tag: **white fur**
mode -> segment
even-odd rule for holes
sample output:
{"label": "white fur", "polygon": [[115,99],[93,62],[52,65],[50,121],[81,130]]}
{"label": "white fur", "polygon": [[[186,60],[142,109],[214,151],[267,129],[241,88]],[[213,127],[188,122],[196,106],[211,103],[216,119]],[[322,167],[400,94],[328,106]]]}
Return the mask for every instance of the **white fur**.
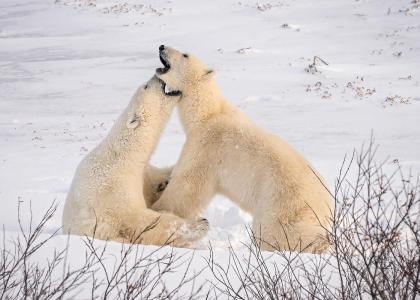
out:
{"label": "white fur", "polygon": [[216,193],[225,195],[246,211],[253,215],[253,231],[258,240],[262,240],[261,249],[270,250],[274,248],[286,250],[299,250],[311,252],[321,252],[329,247],[326,232],[333,207],[332,200],[320,177],[303,157],[286,142],[256,126],[237,108],[228,103],[221,94],[207,67],[191,54],[187,58],[177,50],[166,47],[162,54],[168,59],[172,68],[165,74],[156,73],[169,87],[182,91],[182,97],[178,106],[180,118],[187,135],[187,139],[178,162],[174,168],[169,185],[160,198],[152,207],[157,210],[171,211],[179,216],[188,218],[197,216],[208,204]]}
{"label": "white fur", "polygon": [[[140,87],[125,110],[116,122],[107,137],[91,152],[85,157],[78,167],[66,200],[62,222],[64,233],[93,236],[100,239],[122,241],[131,241],[141,235],[135,242],[149,244],[162,245],[172,240],[174,246],[188,246],[194,241],[202,237],[206,232],[207,220],[189,221],[168,213],[159,213],[148,208],[158,198],[157,186],[168,179],[171,169],[160,170],[147,164],[155,148],[159,137],[179,97],[168,97],[163,93],[161,84],[155,76],[145,85]],[[188,228],[191,234],[185,234],[184,228]],[[153,229],[147,230],[152,225]]]}

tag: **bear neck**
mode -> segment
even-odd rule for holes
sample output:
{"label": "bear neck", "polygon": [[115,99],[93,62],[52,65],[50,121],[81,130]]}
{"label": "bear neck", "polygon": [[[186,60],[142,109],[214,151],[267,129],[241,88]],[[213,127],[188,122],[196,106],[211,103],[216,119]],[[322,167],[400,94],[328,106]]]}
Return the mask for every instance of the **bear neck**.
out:
{"label": "bear neck", "polygon": [[[107,152],[115,159],[120,159],[132,163],[133,167],[137,168],[141,165],[147,164],[157,145],[158,140],[170,116],[171,109],[161,109],[159,104],[152,105],[144,107],[143,102],[136,93],[126,109],[117,120],[104,142],[106,144]],[[139,117],[139,125],[135,128],[127,128],[127,121],[134,113]]]}
{"label": "bear neck", "polygon": [[204,82],[196,82],[187,86],[183,93],[183,95],[178,105],[178,109],[182,126],[187,133],[198,127],[201,127],[201,124],[213,116],[221,112],[224,101],[223,97],[216,83],[213,79],[211,79]]}

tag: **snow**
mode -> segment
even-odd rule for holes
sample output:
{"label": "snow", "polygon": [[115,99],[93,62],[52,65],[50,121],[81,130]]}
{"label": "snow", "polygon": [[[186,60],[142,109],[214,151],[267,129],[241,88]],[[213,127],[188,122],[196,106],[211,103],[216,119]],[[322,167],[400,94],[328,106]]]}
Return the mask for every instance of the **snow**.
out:
{"label": "snow", "polygon": [[[147,80],[160,65],[157,55],[158,45],[165,44],[195,54],[216,70],[216,79],[227,99],[238,106],[258,124],[285,139],[303,154],[327,180],[331,187],[345,154],[360,146],[373,133],[379,146],[379,158],[389,157],[417,174],[420,170],[420,7],[410,0],[312,1],[202,1],[185,0],[181,1],[53,0],[1,0],[0,8],[0,222],[12,236],[17,230],[17,203],[22,201],[22,219],[29,218],[31,205],[36,222],[55,198],[60,204],[59,211],[47,225],[50,233],[60,227],[62,205],[77,164],[105,135],[138,86]],[[228,241],[239,250],[247,239],[245,226],[252,219],[226,199],[217,196],[204,214],[209,219],[211,230],[207,239],[197,246],[204,249],[209,241],[218,249],[216,253],[220,260],[226,259]],[[176,162],[185,138],[175,112],[151,161],[154,165],[167,166]],[[313,72],[304,71],[314,60],[317,55],[329,65],[317,61]],[[62,236],[56,238],[58,245],[67,239]],[[197,257],[195,266],[200,266],[202,257]],[[200,250],[203,257],[207,250]]]}

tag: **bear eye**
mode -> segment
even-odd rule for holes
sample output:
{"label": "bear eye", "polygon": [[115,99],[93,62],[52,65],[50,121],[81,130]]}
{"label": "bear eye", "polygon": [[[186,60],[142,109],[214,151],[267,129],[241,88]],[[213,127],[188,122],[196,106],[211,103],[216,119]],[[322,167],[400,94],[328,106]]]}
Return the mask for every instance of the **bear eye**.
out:
{"label": "bear eye", "polygon": [[144,87],[145,91],[148,87],[148,86],[147,83]]}
{"label": "bear eye", "polygon": [[188,58],[189,56],[189,55],[184,53],[183,56],[183,57]]}

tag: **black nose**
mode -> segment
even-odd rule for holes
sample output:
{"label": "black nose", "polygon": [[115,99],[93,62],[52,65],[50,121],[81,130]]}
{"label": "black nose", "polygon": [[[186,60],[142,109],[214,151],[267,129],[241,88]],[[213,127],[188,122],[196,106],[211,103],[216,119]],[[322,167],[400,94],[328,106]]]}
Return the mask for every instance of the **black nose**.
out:
{"label": "black nose", "polygon": [[163,46],[165,45],[160,45],[159,48],[160,51],[163,51],[165,47]]}

